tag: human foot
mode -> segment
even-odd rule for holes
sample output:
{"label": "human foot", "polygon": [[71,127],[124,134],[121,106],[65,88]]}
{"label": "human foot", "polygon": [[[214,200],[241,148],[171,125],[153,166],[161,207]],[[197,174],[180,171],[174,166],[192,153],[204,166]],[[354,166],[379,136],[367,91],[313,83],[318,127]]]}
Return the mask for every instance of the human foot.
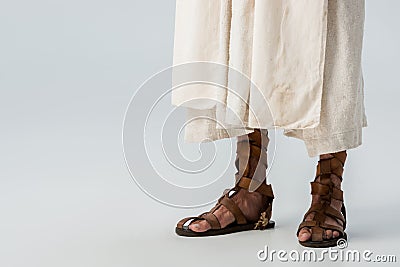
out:
{"label": "human foot", "polygon": [[[252,179],[243,176],[236,184],[234,188],[228,190],[223,196],[219,198],[217,203],[210,211],[194,217],[188,217],[179,221],[175,229],[177,235],[195,237],[220,235],[257,229],[262,230],[275,227],[275,222],[270,220],[272,212],[272,204],[274,197],[271,185],[267,185],[265,181],[258,186],[254,192],[248,192]],[[208,222],[194,229],[192,225],[204,221]],[[222,212],[219,216],[217,211]],[[259,207],[257,212],[255,206]],[[224,208],[228,211],[223,212]],[[233,214],[233,221],[231,216]]]}
{"label": "human foot", "polygon": [[[343,225],[345,220],[342,215],[341,210],[343,205],[343,201],[341,187],[341,176],[343,171],[343,167],[346,157],[346,151],[336,153],[321,155],[320,157],[320,161],[325,162],[323,167],[320,162],[317,170],[317,177],[312,184],[313,188],[313,193],[311,207],[305,216],[304,221],[300,226],[304,225],[298,232],[298,240],[301,242],[305,242],[314,239],[317,241],[334,239],[339,237],[343,232]],[[335,158],[335,155],[340,160],[335,163],[330,163],[330,159]],[[312,225],[317,221],[318,221],[314,227]],[[318,176],[318,171],[320,172]]]}
{"label": "human foot", "polygon": [[[225,192],[223,196],[219,198],[218,203],[208,212],[203,213],[199,216],[185,218],[179,221],[175,230],[178,235],[187,236],[198,236],[217,235],[249,230],[273,228],[275,223],[270,220],[272,209],[272,202],[274,197],[271,185],[266,184],[267,155],[266,151],[269,140],[267,136],[268,132],[263,130],[256,129],[253,133],[238,137],[235,165],[238,171],[235,175],[235,187]],[[250,193],[249,187],[252,189]]]}
{"label": "human foot", "polygon": [[[242,212],[245,217],[248,221],[257,221],[258,218],[262,209],[265,205],[265,198],[260,193],[256,192],[250,192],[244,189],[240,188],[231,198],[237,205]],[[223,205],[221,205],[212,212],[215,216],[220,224],[220,228],[224,228],[235,221],[235,216]],[[210,223],[206,220],[199,221],[195,221],[189,225],[189,229],[196,232],[203,232],[207,231],[211,229]]]}

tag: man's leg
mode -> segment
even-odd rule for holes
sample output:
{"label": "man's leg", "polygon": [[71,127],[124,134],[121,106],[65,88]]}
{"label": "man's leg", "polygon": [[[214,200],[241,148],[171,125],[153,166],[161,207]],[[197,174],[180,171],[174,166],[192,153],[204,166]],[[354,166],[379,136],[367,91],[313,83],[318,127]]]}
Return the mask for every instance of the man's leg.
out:
{"label": "man's leg", "polygon": [[[319,207],[318,211],[307,212],[304,221],[308,222],[315,221],[321,221],[322,226],[332,225],[339,228],[329,227],[301,227],[298,233],[298,239],[302,242],[313,239],[314,235],[318,235],[315,231],[322,231],[322,238],[326,240],[339,237],[341,232],[337,230],[343,230],[343,221],[336,216],[331,216],[323,211],[329,209],[325,206],[329,206],[341,214],[341,212],[343,201],[341,187],[343,168],[347,156],[346,151],[320,155],[320,160],[317,169],[317,175],[312,186],[312,201],[311,206]],[[332,164],[332,159],[336,160]]]}
{"label": "man's leg", "polygon": [[[267,208],[269,204],[272,208],[272,201],[273,195],[269,185],[266,184],[267,154],[267,148],[269,141],[267,131],[257,129],[248,135],[238,136],[237,149],[237,157],[235,163],[238,170],[236,174],[236,193],[230,198],[240,210],[248,222],[256,222],[260,217],[260,213]],[[238,219],[226,205],[218,203],[210,212],[214,215],[218,222],[220,228],[224,228]],[[196,232],[205,232],[213,228],[209,220],[196,220],[187,225],[190,230]],[[250,181],[255,182],[258,186],[254,192],[249,192],[248,188],[251,187],[248,183]],[[244,179],[248,184],[243,186]],[[268,217],[272,216],[270,210]],[[268,196],[269,194],[272,198]]]}

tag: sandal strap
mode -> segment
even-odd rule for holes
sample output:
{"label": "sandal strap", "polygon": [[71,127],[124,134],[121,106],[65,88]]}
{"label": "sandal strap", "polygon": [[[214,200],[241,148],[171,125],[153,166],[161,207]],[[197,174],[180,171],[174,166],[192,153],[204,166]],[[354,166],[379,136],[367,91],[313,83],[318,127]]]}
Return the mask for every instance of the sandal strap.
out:
{"label": "sandal strap", "polygon": [[[324,230],[332,230],[340,232],[343,236],[346,225],[345,213],[343,214],[335,209],[331,207],[329,203],[316,203],[311,206],[304,216],[303,221],[299,226],[297,232],[297,236],[301,229],[305,227],[312,228],[312,234],[311,241],[323,241]],[[336,220],[340,225],[340,223],[344,226],[338,226],[326,223],[325,224],[326,217],[330,217]],[[313,212],[315,212],[313,220],[305,221],[308,215]]]}
{"label": "sandal strap", "polygon": [[[343,223],[345,222],[345,219],[342,213],[333,208],[329,205],[318,203],[312,205],[311,206],[304,216],[304,220],[303,218],[304,221],[310,213],[316,212],[316,215],[321,214],[325,215],[340,221]],[[319,220],[317,219],[313,219],[318,222]],[[321,223],[323,223],[322,219],[321,221],[320,219]],[[320,216],[318,217],[323,217],[321,216]]]}
{"label": "sandal strap", "polygon": [[185,218],[178,222],[178,228],[182,228],[185,223],[189,220],[206,220],[210,225],[212,229],[221,229],[220,223],[214,213],[222,205],[234,215],[236,223],[240,225],[249,223],[242,211],[231,197],[240,190],[240,188],[248,190],[254,176],[257,182],[262,181],[254,191],[259,193],[266,197],[266,208],[261,214],[259,222],[261,221],[260,229],[266,226],[266,221],[268,224],[272,211],[272,203],[274,196],[271,185],[267,185],[266,182],[267,156],[265,152],[269,141],[267,134],[264,130],[256,129],[252,133],[238,137],[237,148],[237,156],[235,162],[236,167],[238,171],[235,175],[236,181],[235,186],[222,195],[218,200],[217,204],[209,211],[202,214],[196,217],[191,217]]}
{"label": "sandal strap", "polygon": [[314,226],[312,229],[311,238],[312,241],[323,241],[324,229],[318,226]]}
{"label": "sandal strap", "polygon": [[192,217],[187,217],[182,219],[177,223],[177,227],[179,228],[183,228],[181,229],[185,228],[184,225],[187,221],[192,220],[194,220],[203,219],[198,217],[200,216],[190,216]]}
{"label": "sandal strap", "polygon": [[[237,156],[235,162],[236,167],[238,171],[235,175],[236,180],[235,189],[239,190],[240,187],[245,190],[249,189],[253,179],[257,180],[257,187],[253,192],[257,192],[266,197],[266,209],[261,212],[259,221],[254,226],[261,229],[266,226],[270,219],[272,214],[272,204],[274,196],[271,184],[266,184],[266,170],[268,166],[267,154],[265,153],[269,140],[267,134],[264,130],[255,129],[254,132],[242,137],[238,137],[237,148]],[[237,220],[239,224],[241,223]]]}
{"label": "sandal strap", "polygon": [[324,176],[332,174],[334,174],[340,178],[341,180],[342,178],[344,165],[347,155],[346,151],[345,151],[334,153],[330,154],[334,157],[325,159],[320,159],[318,162],[316,174],[316,178],[320,176]]}
{"label": "sandal strap", "polygon": [[345,206],[343,201],[342,205],[341,212],[342,213],[345,220],[344,219],[343,226],[343,230],[347,229],[346,228],[347,220],[346,215],[346,211]]}
{"label": "sandal strap", "polygon": [[[304,216],[303,221],[298,227],[297,236],[302,228],[307,227],[312,229],[311,241],[323,241],[324,230],[332,230],[340,232],[343,236],[346,225],[346,214],[344,204],[342,204],[341,212],[331,207],[331,200],[335,199],[343,202],[343,191],[335,187],[331,179],[331,173],[342,179],[344,165],[347,155],[346,151],[342,151],[335,153],[331,153],[332,157],[325,159],[319,159],[317,167],[316,176],[313,182],[311,182],[311,194],[321,196],[322,202],[313,204],[311,206]],[[337,221],[338,224],[343,226],[333,225],[325,222],[327,217],[329,217]],[[314,218],[310,221],[305,221],[306,219],[311,213],[314,213]],[[316,180],[320,177],[319,181]]]}
{"label": "sandal strap", "polygon": [[319,226],[324,229],[326,230],[330,230],[337,231],[342,234],[344,234],[344,230],[343,228],[339,226],[326,223],[321,223]]}
{"label": "sandal strap", "polygon": [[[326,215],[335,219],[341,221],[342,225],[344,224],[345,220],[346,220],[341,212],[337,210],[330,206],[327,206],[325,210],[324,211],[325,215]],[[320,223],[325,223],[323,222],[322,222]]]}
{"label": "sandal strap", "polygon": [[199,217],[204,218],[210,225],[212,230],[213,229],[221,229],[221,226],[219,221],[217,217],[211,212],[207,212],[203,214]]}
{"label": "sandal strap", "polygon": [[307,227],[312,227],[317,226],[317,222],[312,220],[310,221],[305,221],[301,222],[298,228],[298,233],[302,228]]}
{"label": "sandal strap", "polygon": [[[255,191],[260,193],[265,196],[269,197],[273,199],[274,197],[274,196],[271,184],[262,183]],[[242,188],[247,190],[249,187],[252,179],[247,177],[242,176],[239,180],[236,185]]]}
{"label": "sandal strap", "polygon": [[338,200],[343,201],[343,191],[335,187],[330,188],[330,186],[319,182],[314,181],[314,182],[309,183],[311,184],[311,194],[314,195],[326,196],[331,197]]}
{"label": "sandal strap", "polygon": [[219,203],[225,206],[234,216],[238,224],[246,224],[247,222],[247,220],[241,210],[233,200],[229,198],[227,194],[226,193],[223,198],[219,200]]}
{"label": "sandal strap", "polygon": [[[206,220],[210,225],[212,230],[213,229],[221,229],[220,223],[219,222],[217,218],[213,213],[209,212],[205,212],[197,216],[187,217],[182,219],[177,223],[177,227],[183,229],[187,229],[189,225],[195,221],[200,220]],[[190,220],[193,220],[187,226],[183,226]]]}
{"label": "sandal strap", "polygon": [[[344,233],[344,229],[341,227],[334,225],[326,223],[322,223],[318,224],[317,222],[312,220],[313,221],[303,221],[299,226],[297,231],[297,235],[298,235],[301,229],[305,227],[310,228],[312,228],[312,234],[315,234],[312,236],[312,240],[315,241],[322,241],[323,239],[323,234],[324,229],[325,230],[330,230],[337,231],[343,235]],[[318,230],[321,229],[323,230],[323,231],[320,231]],[[315,233],[315,229],[319,229],[317,230]]]}

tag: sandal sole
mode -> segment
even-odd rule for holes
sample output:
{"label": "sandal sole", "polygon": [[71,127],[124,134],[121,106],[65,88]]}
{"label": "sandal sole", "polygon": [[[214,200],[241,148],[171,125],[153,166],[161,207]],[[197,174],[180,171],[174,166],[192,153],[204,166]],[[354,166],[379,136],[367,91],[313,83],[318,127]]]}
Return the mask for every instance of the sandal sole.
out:
{"label": "sandal sole", "polygon": [[347,235],[345,232],[344,235],[336,238],[327,240],[319,241],[305,241],[303,242],[299,241],[299,244],[303,245],[302,246],[314,248],[322,248],[333,247],[337,246],[337,241],[341,239],[343,239],[347,241]]}
{"label": "sandal sole", "polygon": [[[231,226],[228,226],[222,229],[214,229],[203,232],[196,232],[189,229],[185,229],[176,227],[175,229],[175,233],[180,236],[191,237],[200,237],[213,236],[229,234],[238,232],[254,230],[265,230],[263,229],[254,229],[254,223],[250,223],[252,224],[247,224],[241,225],[235,224]],[[265,227],[265,229],[271,229],[275,227],[275,221],[270,220],[268,224]]]}

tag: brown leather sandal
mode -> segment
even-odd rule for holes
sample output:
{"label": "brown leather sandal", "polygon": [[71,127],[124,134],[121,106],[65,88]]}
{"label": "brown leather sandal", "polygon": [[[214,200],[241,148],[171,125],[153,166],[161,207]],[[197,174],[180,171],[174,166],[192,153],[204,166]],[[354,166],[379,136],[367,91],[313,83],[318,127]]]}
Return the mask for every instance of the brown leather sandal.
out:
{"label": "brown leather sandal", "polygon": [[[267,165],[266,150],[269,140],[265,132],[256,129],[254,132],[244,136],[238,137],[235,165],[238,171],[235,175],[236,182],[234,187],[225,191],[225,192],[218,200],[217,204],[209,211],[205,212],[198,216],[185,218],[179,221],[175,229],[177,235],[195,237],[222,235],[237,232],[257,229],[262,230],[275,227],[275,222],[270,220],[272,213],[272,204],[274,197],[271,185],[266,184],[266,173]],[[235,202],[231,199],[239,190],[243,189],[247,190],[251,187],[252,179],[256,179],[260,183],[255,191],[260,193],[263,197],[263,206],[260,210],[260,216],[258,221],[249,221]],[[212,213],[222,205],[224,206],[235,216],[235,221],[222,229],[216,216]],[[212,228],[207,231],[203,232],[196,232],[189,229],[189,225],[193,222],[199,220],[206,220]]]}
{"label": "brown leather sandal", "polygon": [[[324,159],[320,159],[317,166],[317,173],[315,179],[311,184],[311,195],[319,195],[321,202],[313,204],[311,206],[304,216],[303,221],[299,226],[297,232],[297,236],[302,228],[306,227],[311,228],[311,238],[306,241],[299,241],[300,244],[307,247],[322,248],[336,246],[339,239],[343,239],[347,240],[347,235],[344,231],[346,227],[346,212],[343,200],[343,191],[335,187],[331,179],[331,174],[334,174],[342,180],[343,168],[347,155],[345,150],[341,152],[331,153],[332,158]],[[338,237],[329,239],[324,239],[324,231],[327,230],[337,231],[341,234]],[[331,199],[341,200],[343,204],[340,212],[331,207]],[[340,224],[344,227],[339,227],[335,225],[325,223],[326,216],[335,219]],[[308,215],[315,212],[313,220],[309,221],[305,221]],[[320,182],[316,181],[318,177],[320,177]]]}

